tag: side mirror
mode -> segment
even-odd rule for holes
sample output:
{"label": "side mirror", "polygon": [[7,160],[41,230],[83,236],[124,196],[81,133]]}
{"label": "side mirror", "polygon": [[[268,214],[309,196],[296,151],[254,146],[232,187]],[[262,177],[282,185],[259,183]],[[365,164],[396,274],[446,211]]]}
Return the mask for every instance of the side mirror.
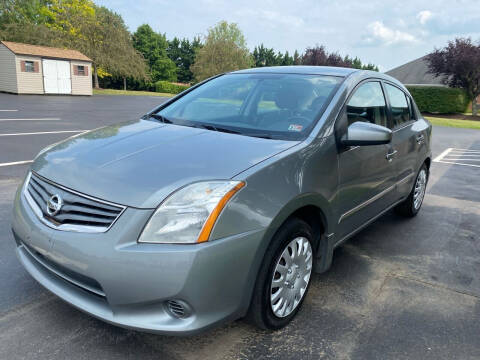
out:
{"label": "side mirror", "polygon": [[391,142],[392,136],[392,131],[386,127],[366,122],[355,122],[348,127],[347,132],[341,139],[341,143],[346,146],[354,146],[375,145],[386,144]]}

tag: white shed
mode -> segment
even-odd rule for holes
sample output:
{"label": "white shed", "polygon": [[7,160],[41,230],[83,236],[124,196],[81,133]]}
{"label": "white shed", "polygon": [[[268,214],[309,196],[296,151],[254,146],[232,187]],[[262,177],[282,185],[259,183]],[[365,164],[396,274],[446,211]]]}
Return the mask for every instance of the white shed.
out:
{"label": "white shed", "polygon": [[58,94],[81,95],[92,95],[91,59],[76,50],[64,49],[18,43],[1,41],[0,46],[0,91],[19,94]]}

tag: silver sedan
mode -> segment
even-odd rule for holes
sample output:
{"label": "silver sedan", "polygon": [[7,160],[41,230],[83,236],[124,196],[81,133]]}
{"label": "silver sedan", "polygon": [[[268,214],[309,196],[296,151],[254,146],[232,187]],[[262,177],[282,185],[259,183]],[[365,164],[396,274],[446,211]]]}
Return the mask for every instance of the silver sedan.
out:
{"label": "silver sedan", "polygon": [[244,317],[263,329],[277,329],[287,325],[299,310],[307,294],[313,272],[325,272],[330,266],[334,249],[358,231],[392,208],[403,216],[415,216],[421,208],[429,173],[431,126],[421,115],[406,88],[389,76],[380,73],[343,68],[302,66],[249,69],[221,75],[192,87],[139,119],[75,136],[43,150],[36,158],[15,199],[12,228],[17,245],[17,255],[30,274],[48,289],[69,303],[96,317],[120,326],[166,334],[192,334],[220,323]]}

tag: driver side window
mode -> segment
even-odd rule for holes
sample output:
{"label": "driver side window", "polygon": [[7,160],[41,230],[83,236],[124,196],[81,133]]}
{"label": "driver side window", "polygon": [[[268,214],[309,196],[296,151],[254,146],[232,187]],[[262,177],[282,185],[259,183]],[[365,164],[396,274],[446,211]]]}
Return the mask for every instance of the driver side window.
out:
{"label": "driver side window", "polygon": [[368,122],[386,127],[388,127],[388,122],[386,108],[386,103],[380,82],[376,81],[372,81],[363,84],[355,90],[355,92],[347,104],[346,109],[348,121],[348,126],[357,121]]}

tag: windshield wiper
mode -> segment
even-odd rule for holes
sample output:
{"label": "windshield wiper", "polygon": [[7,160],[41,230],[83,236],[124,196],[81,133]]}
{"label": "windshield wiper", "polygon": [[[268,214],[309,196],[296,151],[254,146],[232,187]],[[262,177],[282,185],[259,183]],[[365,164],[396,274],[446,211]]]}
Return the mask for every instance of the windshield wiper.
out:
{"label": "windshield wiper", "polygon": [[193,126],[197,127],[220,132],[235,134],[242,134],[242,133],[238,131],[216,126],[209,124],[196,124]]}
{"label": "windshield wiper", "polygon": [[215,125],[207,124],[196,124],[193,126],[197,127],[215,131],[228,133],[241,135],[260,138],[269,139],[274,139],[271,135],[263,133],[245,133],[243,132],[230,129],[221,127]]}
{"label": "windshield wiper", "polygon": [[[188,122],[184,123],[177,123],[175,124],[180,125],[204,129],[214,131],[227,133],[247,136],[268,139],[273,139],[272,135],[266,134],[258,133],[243,133],[243,132],[226,128],[215,125],[209,124]],[[157,114],[153,114],[149,116],[161,122],[169,124],[173,124],[173,122],[164,116]]]}
{"label": "windshield wiper", "polygon": [[274,139],[271,135],[265,134],[264,134],[247,133],[243,135],[254,137],[268,139]]}
{"label": "windshield wiper", "polygon": [[151,114],[150,117],[155,119],[158,120],[163,123],[172,124],[173,122],[167,118],[161,115],[157,114]]}

